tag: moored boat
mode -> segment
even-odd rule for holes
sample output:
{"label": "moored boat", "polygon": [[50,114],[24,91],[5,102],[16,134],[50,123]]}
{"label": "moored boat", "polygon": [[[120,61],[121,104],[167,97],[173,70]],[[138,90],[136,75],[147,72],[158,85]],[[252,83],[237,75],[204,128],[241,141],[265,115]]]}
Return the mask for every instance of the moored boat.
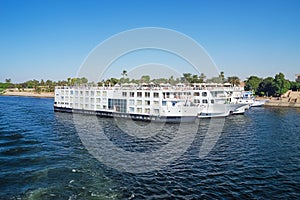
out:
{"label": "moored boat", "polygon": [[223,117],[227,116],[242,105],[234,104],[229,104],[212,96],[211,92],[207,89],[195,88],[188,85],[175,86],[165,85],[163,87],[156,85],[141,85],[143,86],[129,84],[125,85],[117,85],[113,87],[98,87],[86,85],[76,86],[60,86],[55,88],[54,111],[76,113],[93,114],[101,116],[112,117],[128,118],[136,120],[172,122],[182,122],[193,121],[197,118],[218,117]]}

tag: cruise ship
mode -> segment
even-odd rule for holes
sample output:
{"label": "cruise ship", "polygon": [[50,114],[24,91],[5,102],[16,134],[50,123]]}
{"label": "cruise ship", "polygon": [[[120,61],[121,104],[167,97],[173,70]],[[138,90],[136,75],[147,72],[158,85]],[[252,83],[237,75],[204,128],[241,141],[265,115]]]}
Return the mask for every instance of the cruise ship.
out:
{"label": "cruise ship", "polygon": [[190,85],[178,84],[172,87],[170,84],[152,85],[123,84],[121,85],[117,84],[114,86],[105,86],[99,87],[87,85],[71,86],[57,86],[55,90],[54,111],[90,114],[95,114],[101,116],[112,117],[129,118],[134,120],[157,121],[180,122],[193,121],[199,118],[224,117],[229,115],[235,110],[244,104],[231,104],[225,101],[221,101],[213,96],[210,90]]}

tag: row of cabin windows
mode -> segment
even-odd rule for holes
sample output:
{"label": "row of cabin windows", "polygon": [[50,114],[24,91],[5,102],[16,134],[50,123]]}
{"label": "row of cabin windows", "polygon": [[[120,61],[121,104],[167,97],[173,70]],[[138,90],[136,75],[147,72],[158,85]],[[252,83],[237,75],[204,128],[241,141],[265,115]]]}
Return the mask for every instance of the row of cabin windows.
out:
{"label": "row of cabin windows", "polygon": [[[206,97],[207,96],[207,92],[203,92],[201,93],[202,97]],[[200,92],[194,92],[194,95],[192,96],[200,96]]]}
{"label": "row of cabin windows", "polygon": [[[80,97],[79,98],[77,97],[74,98],[76,103],[77,101],[78,103],[78,99],[80,102],[84,102],[82,101],[85,100],[85,102],[91,102],[91,103],[95,102],[97,103],[101,103],[101,98],[96,98],[90,97],[92,98],[84,97],[86,98]],[[60,100],[63,101],[73,101],[73,97],[69,97],[71,98],[67,97],[61,96]],[[106,98],[102,98],[104,103],[105,102],[106,102],[107,99]]]}
{"label": "row of cabin windows", "polygon": [[[204,104],[208,104],[208,100],[206,99],[202,99],[202,103]],[[197,103],[195,104],[200,103],[200,100],[198,99],[194,99],[194,103]],[[211,103],[212,104],[214,104],[214,100],[212,98]]]}
{"label": "row of cabin windows", "polygon": [[[150,114],[150,108],[145,108],[144,111],[144,113]],[[136,111],[138,113],[142,113],[142,108],[137,108]],[[154,114],[159,114],[159,109],[154,109]],[[129,112],[134,112],[134,108],[132,107],[130,107],[129,110]]]}
{"label": "row of cabin windows", "polygon": [[[170,98],[171,94],[176,98],[180,98],[182,96],[189,96],[192,94],[189,92],[176,92],[172,93],[168,92],[164,92],[163,95],[164,98]],[[206,92],[202,92],[201,95],[203,97],[207,97],[208,93]],[[193,96],[200,96],[200,92],[195,92],[194,91]]]}
{"label": "row of cabin windows", "polygon": [[[75,92],[75,97],[76,96],[80,95],[81,96],[85,95],[86,96],[94,96],[96,94],[96,96],[100,96],[101,95],[101,91],[94,91],[73,91],[71,89],[70,94],[71,95],[73,95],[74,93]],[[147,98],[150,98],[150,92],[144,92],[144,96]],[[153,94],[154,99],[155,98],[159,98],[159,93],[155,92]],[[129,92],[129,96],[131,97],[135,97],[135,92]],[[142,97],[142,92],[138,92],[136,93],[137,97]],[[61,94],[64,95],[68,95],[68,91],[64,92],[65,91],[61,91]],[[122,92],[122,96],[125,97],[127,97],[127,92]],[[104,91],[102,92],[102,96],[106,96],[108,92]],[[55,95],[60,95],[58,94],[57,94]]]}
{"label": "row of cabin windows", "polygon": [[[150,106],[151,105],[151,101],[149,100],[145,100],[144,103],[145,106]],[[142,105],[142,100],[136,100],[136,104],[137,105],[139,106]],[[135,100],[131,99],[129,101],[129,105],[134,105],[135,101]],[[159,101],[153,101],[153,105],[159,105]]]}
{"label": "row of cabin windows", "polygon": [[[83,102],[84,99],[86,103],[89,102],[94,102],[99,103],[101,102],[101,98],[96,98],[90,97],[92,98],[84,97],[86,98],[80,97],[75,97],[75,101],[76,103],[79,99],[80,102]],[[144,103],[146,106],[150,106],[150,100],[145,100]],[[134,99],[130,99],[129,102],[130,105],[134,105],[135,100]],[[68,97],[61,96],[61,100],[64,101],[64,100],[68,100]],[[137,100],[137,105],[142,105],[142,100]],[[159,101],[153,101],[154,106],[155,105],[159,105]],[[70,97],[71,102],[73,99],[73,97]],[[106,98],[103,98],[104,102],[106,101]]]}
{"label": "row of cabin windows", "polygon": [[[144,92],[144,96],[147,98],[150,98],[150,92]],[[154,98],[159,98],[159,93],[154,92],[153,95]],[[135,97],[135,92],[129,92],[129,97]],[[138,92],[136,93],[137,97],[142,97],[142,92]],[[127,92],[122,92],[122,96],[125,97],[127,96]]]}
{"label": "row of cabin windows", "polygon": [[[87,108],[91,107],[89,108],[94,108],[95,105],[93,104],[90,105],[88,104],[79,103],[81,104],[77,103],[75,103],[75,108],[83,108],[83,107]],[[96,105],[96,109],[101,109],[101,105]],[[102,108],[105,109],[108,107],[105,105],[103,105]],[[71,102],[70,104],[71,108],[73,105]]]}
{"label": "row of cabin windows", "polygon": [[[75,91],[75,94],[77,97],[79,93],[81,97],[82,96],[85,94],[86,97],[87,96],[93,96],[95,95],[95,91],[84,91],[86,92],[82,91]],[[180,93],[176,93],[172,94],[175,96],[187,95],[191,95],[191,93],[190,92],[186,92],[182,93],[178,92]],[[169,98],[170,96],[170,92],[165,92],[167,93],[163,93],[163,94],[165,98]],[[146,98],[150,98],[150,92],[144,92],[144,94]],[[154,99],[155,98],[159,98],[159,93],[155,92],[153,94]],[[136,96],[135,95],[135,93],[133,92],[129,92],[129,96],[132,97]],[[206,97],[207,96],[207,92],[202,92],[201,95],[202,97]],[[61,94],[64,95],[64,94],[68,95],[69,92],[67,91],[61,91]],[[200,92],[194,92],[193,96],[200,96]],[[142,97],[142,92],[137,92],[137,97]],[[125,97],[127,96],[127,92],[122,92],[122,96]],[[96,95],[99,96],[101,95],[101,93],[100,91],[96,91]],[[108,92],[104,91],[102,93],[103,96],[106,96]],[[73,95],[74,93],[74,91],[72,89],[70,92],[70,95]]]}
{"label": "row of cabin windows", "polygon": [[[82,91],[72,91],[71,89],[70,94],[71,95],[73,95],[75,92],[75,96],[79,96],[77,95],[84,96],[82,95],[89,96],[95,96],[96,93],[96,96],[100,96],[101,95],[101,91],[84,91],[86,92]],[[104,91],[103,90],[102,95],[105,96],[107,95],[107,91]],[[64,94],[63,92],[60,94]]]}

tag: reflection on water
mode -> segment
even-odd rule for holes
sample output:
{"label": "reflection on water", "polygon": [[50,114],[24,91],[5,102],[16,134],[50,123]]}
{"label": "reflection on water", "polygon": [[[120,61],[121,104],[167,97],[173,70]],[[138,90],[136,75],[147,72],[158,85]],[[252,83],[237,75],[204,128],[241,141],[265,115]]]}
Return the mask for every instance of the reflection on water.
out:
{"label": "reflection on water", "polygon": [[[180,126],[176,124],[164,124],[116,121],[112,119],[81,115],[75,115],[64,113],[53,113],[53,99],[46,99],[15,97],[0,97],[0,199],[142,199],[146,198],[155,199],[177,198],[190,199],[224,199],[233,198],[237,199],[253,198],[299,199],[300,169],[300,135],[299,128],[300,116],[299,109],[279,108],[257,108],[251,109],[244,115],[226,117],[223,130],[209,153],[202,158],[198,158],[204,141],[209,138],[207,132],[210,128],[211,120],[204,119],[195,124]],[[174,143],[179,148],[165,148],[161,155],[156,154],[154,160],[159,169],[146,171],[138,174],[126,172],[99,161],[90,154],[83,144],[85,142],[95,145],[100,133],[117,148],[139,155],[148,155],[152,152],[157,152],[178,138]],[[129,159],[137,161],[137,157],[120,160],[111,149],[104,147],[105,152],[111,152],[114,163],[120,163],[121,167],[131,166],[133,168],[139,166],[135,163],[129,163]],[[82,134],[87,134],[87,138],[96,140],[81,141]],[[169,162],[162,162],[164,153],[170,157]],[[197,131],[194,135],[195,125]]]}

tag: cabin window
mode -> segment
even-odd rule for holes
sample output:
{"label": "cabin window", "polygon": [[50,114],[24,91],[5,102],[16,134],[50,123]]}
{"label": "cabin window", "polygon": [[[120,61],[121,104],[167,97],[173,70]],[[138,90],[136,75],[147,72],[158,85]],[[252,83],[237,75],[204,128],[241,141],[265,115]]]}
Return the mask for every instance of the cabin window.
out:
{"label": "cabin window", "polygon": [[150,108],[145,108],[145,113],[150,114]]}
{"label": "cabin window", "polygon": [[73,92],[71,89],[70,94],[71,95],[73,95],[74,90]]}
{"label": "cabin window", "polygon": [[127,96],[127,92],[122,92],[122,96],[125,97]]}
{"label": "cabin window", "polygon": [[87,96],[89,96],[89,91],[86,91],[85,94]]}
{"label": "cabin window", "polygon": [[96,103],[100,103],[101,99],[100,98],[96,98]]}
{"label": "cabin window", "polygon": [[80,91],[80,95],[82,96],[83,95],[83,91]]}
{"label": "cabin window", "polygon": [[129,100],[129,105],[134,105],[134,100],[132,99]]}
{"label": "cabin window", "polygon": [[133,113],[134,111],[134,107],[129,107],[129,112]]}
{"label": "cabin window", "polygon": [[148,100],[146,100],[145,103],[146,106],[150,106],[150,101]]}
{"label": "cabin window", "polygon": [[142,97],[142,92],[137,92],[137,97]]}
{"label": "cabin window", "polygon": [[154,103],[153,101],[154,105],[159,105],[159,101],[154,101]]}
{"label": "cabin window", "polygon": [[137,100],[137,105],[142,105],[142,100]]}
{"label": "cabin window", "polygon": [[159,114],[159,109],[154,109],[154,114]]}
{"label": "cabin window", "polygon": [[145,96],[146,98],[150,98],[150,92],[145,92]]}
{"label": "cabin window", "polygon": [[95,93],[93,92],[95,91],[91,91],[91,96],[94,96]]}
{"label": "cabin window", "polygon": [[194,103],[196,104],[201,102],[200,101],[199,99],[194,99]]}
{"label": "cabin window", "polygon": [[207,96],[207,92],[202,92],[202,96],[205,97]]}
{"label": "cabin window", "polygon": [[96,94],[98,96],[102,95],[101,94],[100,91],[97,91]]}
{"label": "cabin window", "polygon": [[75,96],[78,96],[78,91],[75,91]]}
{"label": "cabin window", "polygon": [[214,104],[214,100],[212,98],[211,103],[212,104]]}
{"label": "cabin window", "polygon": [[137,108],[137,113],[142,113],[142,108]]}
{"label": "cabin window", "polygon": [[200,96],[200,93],[198,92],[194,92],[194,96]]}
{"label": "cabin window", "polygon": [[162,106],[166,106],[166,101],[162,101]]}
{"label": "cabin window", "polygon": [[153,93],[154,97],[155,98],[159,98],[159,93],[155,92]]}
{"label": "cabin window", "polygon": [[134,92],[130,92],[130,97],[134,97]]}
{"label": "cabin window", "polygon": [[208,100],[207,99],[203,99],[202,102],[203,104],[207,104],[208,102]]}

